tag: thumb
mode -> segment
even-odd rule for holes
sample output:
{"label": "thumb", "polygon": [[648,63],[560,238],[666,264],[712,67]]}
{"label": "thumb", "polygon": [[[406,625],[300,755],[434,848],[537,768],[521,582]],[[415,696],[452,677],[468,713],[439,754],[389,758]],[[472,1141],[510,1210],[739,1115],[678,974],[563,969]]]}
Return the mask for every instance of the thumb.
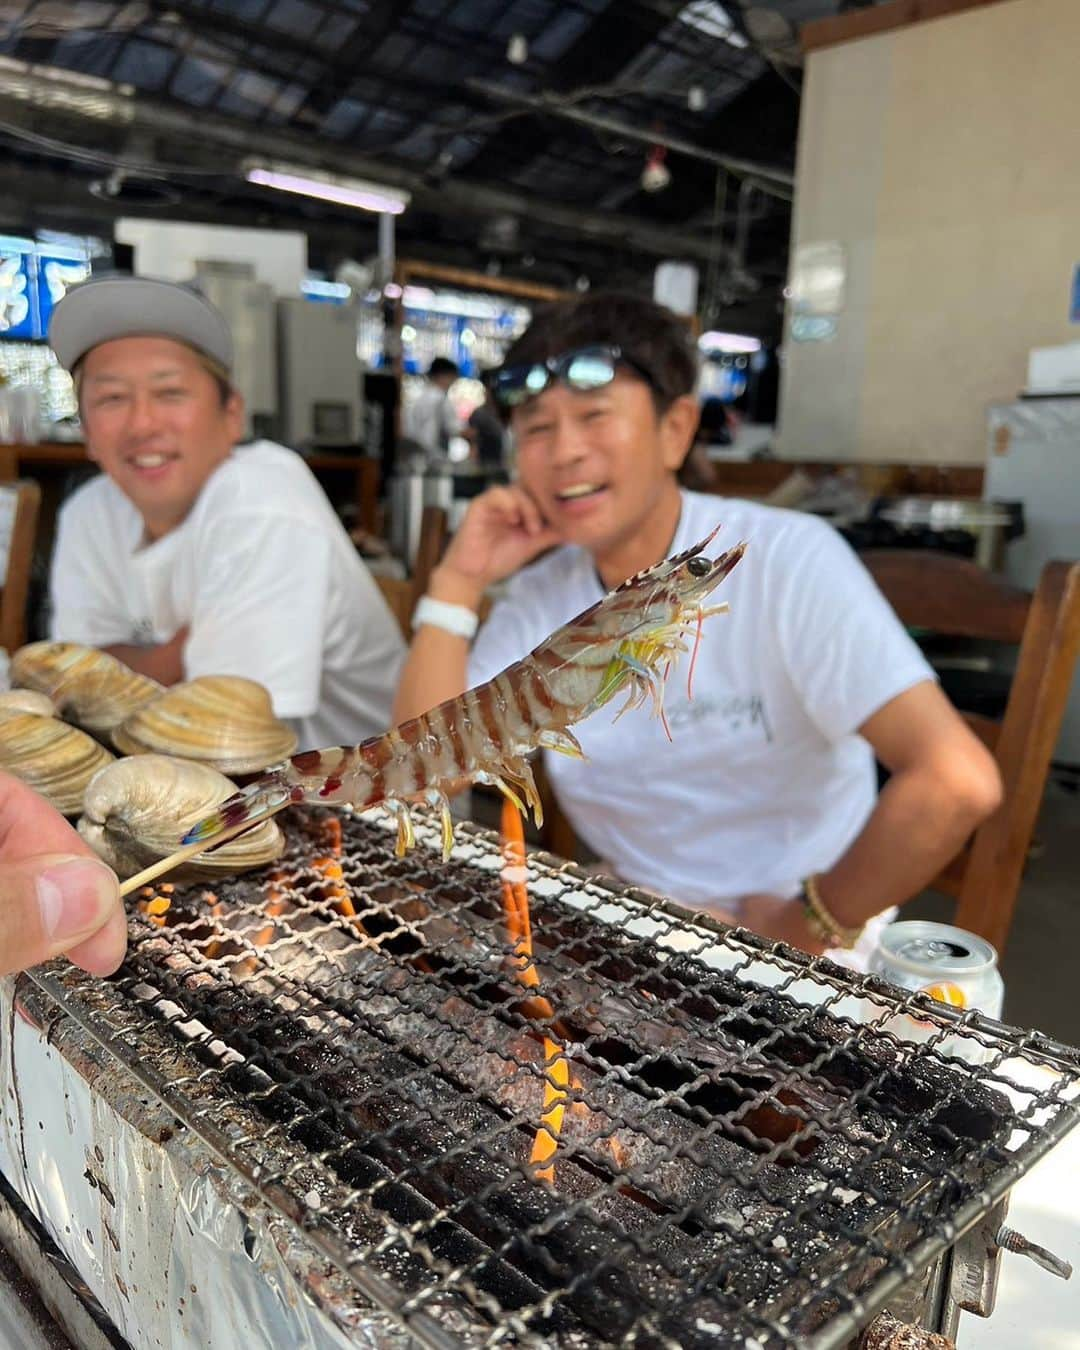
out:
{"label": "thumb", "polygon": [[51,854],[0,865],[0,974],[16,972],[64,953],[92,974],[109,974],[121,963],[126,945],[126,921],[115,874],[102,861],[84,856]]}

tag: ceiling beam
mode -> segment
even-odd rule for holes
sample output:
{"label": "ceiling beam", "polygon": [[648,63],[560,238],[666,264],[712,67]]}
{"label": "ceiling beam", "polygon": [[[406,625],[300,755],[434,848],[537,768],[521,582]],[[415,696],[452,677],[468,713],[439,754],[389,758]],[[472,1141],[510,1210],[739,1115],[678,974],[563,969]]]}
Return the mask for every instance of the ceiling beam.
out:
{"label": "ceiling beam", "polygon": [[[313,266],[331,266],[344,257],[367,257],[377,249],[375,217],[359,212],[353,220],[340,216],[312,215],[301,204],[304,199],[283,197],[278,208],[255,208],[241,197],[224,200],[208,193],[185,191],[177,203],[165,205],[91,195],[88,189],[91,173],[77,173],[5,157],[0,153],[0,171],[9,190],[0,203],[0,230],[18,233],[37,228],[63,228],[73,232],[111,236],[113,222],[120,216],[213,223],[228,226],[302,231],[309,237]],[[535,252],[538,261],[528,268],[500,258],[500,275],[548,281],[567,288],[583,273],[596,284],[623,284],[627,276],[643,279],[642,259],[629,251],[576,239],[548,239],[544,243],[523,238],[521,250]],[[410,226],[407,215],[399,222],[398,240],[402,254],[475,270],[477,262],[475,239],[441,233],[436,224],[422,217]]]}
{"label": "ceiling beam", "polygon": [[[418,208],[440,215],[456,214],[474,217],[506,212],[594,241],[605,241],[655,257],[683,257],[706,262],[717,256],[718,243],[707,236],[650,224],[636,217],[595,213],[514,191],[453,176],[429,184],[424,175],[360,155],[346,147],[283,130],[262,128],[217,113],[199,112],[193,125],[193,111],[103,88],[90,90],[71,85],[71,106],[56,108],[57,82],[64,72],[34,68],[11,70],[20,63],[0,63],[0,118],[27,127],[28,106],[64,126],[64,138],[85,146],[88,121],[78,113],[78,96],[91,100],[99,119],[94,131],[100,147],[101,121],[169,139],[180,162],[191,160],[191,173],[223,171],[231,166],[221,161],[221,150],[232,154],[239,181],[242,159],[251,156],[282,160],[316,170],[373,179],[410,191]],[[204,162],[194,157],[200,154],[209,156]]]}
{"label": "ceiling beam", "polygon": [[[554,64],[541,71],[526,65],[525,69],[551,90],[565,93],[583,84],[605,84],[616,78],[643,48],[653,41],[670,21],[672,15],[646,0],[618,0],[597,16]],[[526,167],[549,148],[550,139],[548,130],[539,119],[531,118],[516,123],[512,137],[494,135],[464,166],[481,178],[497,178],[505,181]]]}
{"label": "ceiling beam", "polygon": [[721,153],[658,130],[642,128],[588,110],[550,93],[531,95],[508,89],[490,81],[471,79],[466,82],[469,87],[497,102],[530,109],[567,120],[647,145],[659,144],[675,152],[726,170],[741,177],[751,179],[763,190],[790,200],[793,192],[794,176],[789,170]]}

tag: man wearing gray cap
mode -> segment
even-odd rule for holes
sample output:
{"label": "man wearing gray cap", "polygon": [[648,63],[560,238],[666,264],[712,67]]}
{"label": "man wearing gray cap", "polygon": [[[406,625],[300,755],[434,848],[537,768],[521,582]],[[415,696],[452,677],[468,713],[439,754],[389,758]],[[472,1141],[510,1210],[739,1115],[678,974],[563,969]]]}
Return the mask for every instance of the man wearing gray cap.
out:
{"label": "man wearing gray cap", "polygon": [[386,728],[404,647],[397,624],[315,479],[297,454],[268,440],[238,447],[243,428],[243,402],[231,383],[232,343],[224,318],[193,289],[147,278],[109,277],[88,282],[70,291],[55,309],[48,338],[61,363],[75,378],[88,453],[104,472],[75,493],[61,510],[51,578],[53,638],[103,647],[134,668],[167,684],[204,674],[237,674],[258,680],[270,691],[277,715],[294,723],[305,749],[356,741]]}

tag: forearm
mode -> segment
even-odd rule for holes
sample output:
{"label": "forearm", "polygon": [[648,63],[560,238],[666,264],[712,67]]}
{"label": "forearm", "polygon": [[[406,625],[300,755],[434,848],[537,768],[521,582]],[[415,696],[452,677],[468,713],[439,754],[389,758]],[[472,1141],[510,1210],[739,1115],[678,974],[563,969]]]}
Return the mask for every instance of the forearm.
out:
{"label": "forearm", "polygon": [[843,927],[857,928],[882,910],[902,904],[919,892],[961,848],[986,812],[977,801],[961,793],[930,766],[912,768],[894,775],[885,786],[867,823],[850,847],[830,869],[818,876],[818,889],[828,910]]}
{"label": "forearm", "polygon": [[[461,694],[467,686],[469,640],[429,624],[423,624],[417,630],[402,670],[393,710],[394,723],[399,724]],[[475,586],[437,568],[432,575],[427,594],[448,603],[459,604],[476,611],[480,597]]]}
{"label": "forearm", "polygon": [[113,644],[102,649],[138,673],[147,676],[167,686],[181,682],[185,677],[181,648],[174,642],[147,647],[128,644]]}

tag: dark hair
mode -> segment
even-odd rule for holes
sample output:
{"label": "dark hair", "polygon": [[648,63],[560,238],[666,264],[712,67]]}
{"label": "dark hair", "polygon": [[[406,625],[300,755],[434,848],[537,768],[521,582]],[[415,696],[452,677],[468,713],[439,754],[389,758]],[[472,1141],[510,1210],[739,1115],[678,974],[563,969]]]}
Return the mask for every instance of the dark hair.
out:
{"label": "dark hair", "polygon": [[[189,348],[196,356],[201,366],[213,380],[217,389],[220,406],[224,409],[233,395],[238,392],[229,370],[214,357],[181,339],[171,339]],[[77,400],[81,400],[82,384],[85,357],[93,348],[89,348],[73,366],[70,373],[73,381]]]}
{"label": "dark hair", "polygon": [[663,413],[675,400],[694,391],[699,368],[691,325],[672,311],[652,301],[630,293],[596,291],[576,298],[550,303],[537,310],[529,326],[504,355],[505,366],[539,362],[583,346],[598,344],[618,346],[649,374],[657,413]]}
{"label": "dark hair", "polygon": [[432,360],[428,370],[428,377],[434,379],[448,375],[457,378],[460,373],[459,366],[453,361],[445,357],[437,357]]}
{"label": "dark hair", "polygon": [[237,392],[231,378],[230,372],[212,357],[196,349],[201,364],[214,381],[217,388],[221,407],[225,408],[233,394]]}

